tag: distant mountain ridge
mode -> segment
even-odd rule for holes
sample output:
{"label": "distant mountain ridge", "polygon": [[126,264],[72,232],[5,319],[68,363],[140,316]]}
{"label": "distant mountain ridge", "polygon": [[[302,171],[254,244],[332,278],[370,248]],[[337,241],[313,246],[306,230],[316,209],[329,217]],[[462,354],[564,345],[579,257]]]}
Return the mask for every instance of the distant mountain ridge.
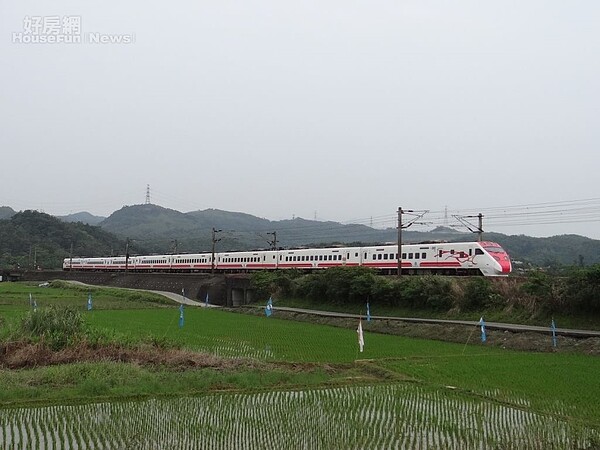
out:
{"label": "distant mountain ridge", "polygon": [[58,216],[56,217],[66,222],[79,222],[90,225],[99,225],[102,221],[106,219],[105,217],[97,216],[93,215],[86,211],[82,211],[84,212],[80,212],[63,216]]}
{"label": "distant mountain ridge", "polygon": [[184,213],[150,204],[123,207],[99,224],[102,228],[118,235],[145,242],[157,251],[164,251],[177,241],[179,251],[190,252],[206,251],[212,248],[212,228],[217,230],[216,239],[220,239],[219,248],[226,251],[268,248],[277,235],[277,247],[304,246],[317,243],[382,242],[389,240],[390,232],[383,230],[376,230],[363,225],[345,225],[334,222],[326,222],[314,221],[298,218],[292,220],[272,221],[256,217],[245,213],[231,212],[214,209]]}
{"label": "distant mountain ridge", "polygon": [[1,206],[0,209],[0,220],[8,219],[16,214],[16,211],[15,211],[11,208],[7,206]]}

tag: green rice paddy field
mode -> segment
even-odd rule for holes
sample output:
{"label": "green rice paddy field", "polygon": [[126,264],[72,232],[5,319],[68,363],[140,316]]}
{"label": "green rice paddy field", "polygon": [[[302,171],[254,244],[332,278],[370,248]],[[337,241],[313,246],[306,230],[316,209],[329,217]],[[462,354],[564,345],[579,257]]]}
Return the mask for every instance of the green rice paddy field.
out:
{"label": "green rice paddy field", "polygon": [[69,303],[80,308],[90,328],[114,335],[115,339],[135,346],[137,342],[164,342],[177,347],[234,361],[247,360],[260,362],[258,368],[195,368],[141,367],[127,363],[103,362],[11,370],[0,367],[0,448],[281,448],[585,448],[597,448],[600,443],[600,358],[583,354],[518,352],[484,346],[474,337],[469,345],[415,339],[369,332],[369,324],[365,322],[365,350],[359,353],[356,330],[282,320],[275,314],[269,318],[232,313],[213,308],[185,307],[183,328],[178,327],[179,308],[149,294],[109,289],[93,289],[94,309],[85,310],[88,288],[52,287],[44,288],[4,282],[0,286],[0,339],[10,340],[10,331],[30,308],[29,292],[40,308]]}

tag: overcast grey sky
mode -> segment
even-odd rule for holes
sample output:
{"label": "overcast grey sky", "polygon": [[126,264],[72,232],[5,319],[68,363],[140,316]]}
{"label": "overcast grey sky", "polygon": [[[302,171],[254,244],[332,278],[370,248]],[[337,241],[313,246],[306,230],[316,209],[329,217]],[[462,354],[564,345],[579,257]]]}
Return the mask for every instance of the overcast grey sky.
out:
{"label": "overcast grey sky", "polygon": [[[0,205],[64,215],[84,210],[105,216],[125,205],[144,203],[147,183],[151,188],[151,202],[182,211],[211,208],[244,212],[271,219],[298,217],[345,222],[354,221],[392,227],[397,207],[431,211],[431,223],[439,224],[448,208],[448,215],[485,213],[485,229],[511,234],[547,235],[574,233],[600,238],[599,146],[600,138],[600,1],[524,0],[506,1],[284,1],[268,0],[195,2],[115,1],[0,1]],[[79,31],[62,23],[80,24],[81,43],[27,43],[28,36],[65,36]]]}

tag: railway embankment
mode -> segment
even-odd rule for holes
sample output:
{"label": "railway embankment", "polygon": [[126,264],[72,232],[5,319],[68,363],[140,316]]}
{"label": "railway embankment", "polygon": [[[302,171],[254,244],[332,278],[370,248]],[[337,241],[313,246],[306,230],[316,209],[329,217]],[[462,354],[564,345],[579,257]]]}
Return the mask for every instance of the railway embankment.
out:
{"label": "railway embankment", "polygon": [[75,281],[92,285],[170,292],[184,296],[189,299],[205,303],[207,294],[210,304],[224,306],[235,306],[235,303],[242,304],[248,295],[243,289],[249,290],[249,279],[242,277],[235,277],[218,274],[179,274],[157,273],[135,273],[83,272],[45,271],[23,272],[20,281],[30,281],[41,282],[53,280],[59,280]]}

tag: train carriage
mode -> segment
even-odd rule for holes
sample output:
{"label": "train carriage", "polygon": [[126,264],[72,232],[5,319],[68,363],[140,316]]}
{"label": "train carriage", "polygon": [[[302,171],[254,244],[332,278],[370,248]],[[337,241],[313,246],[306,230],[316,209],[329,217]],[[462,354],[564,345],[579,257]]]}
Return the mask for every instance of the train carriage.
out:
{"label": "train carriage", "polygon": [[[126,264],[124,256],[109,258],[65,258],[63,265],[63,270],[92,271],[117,271],[130,270],[138,272],[205,272],[214,270],[220,272],[247,272],[259,270],[294,269],[313,271],[345,266],[362,266],[372,268],[384,274],[392,274],[397,272],[398,262],[398,245],[382,245],[381,246],[316,248],[215,253],[213,265],[211,253],[191,254],[139,256],[131,257]],[[512,270],[509,256],[498,243],[486,242],[429,243],[421,244],[406,244],[401,247],[401,260],[402,272],[410,275],[427,274],[462,275],[507,276]]]}

